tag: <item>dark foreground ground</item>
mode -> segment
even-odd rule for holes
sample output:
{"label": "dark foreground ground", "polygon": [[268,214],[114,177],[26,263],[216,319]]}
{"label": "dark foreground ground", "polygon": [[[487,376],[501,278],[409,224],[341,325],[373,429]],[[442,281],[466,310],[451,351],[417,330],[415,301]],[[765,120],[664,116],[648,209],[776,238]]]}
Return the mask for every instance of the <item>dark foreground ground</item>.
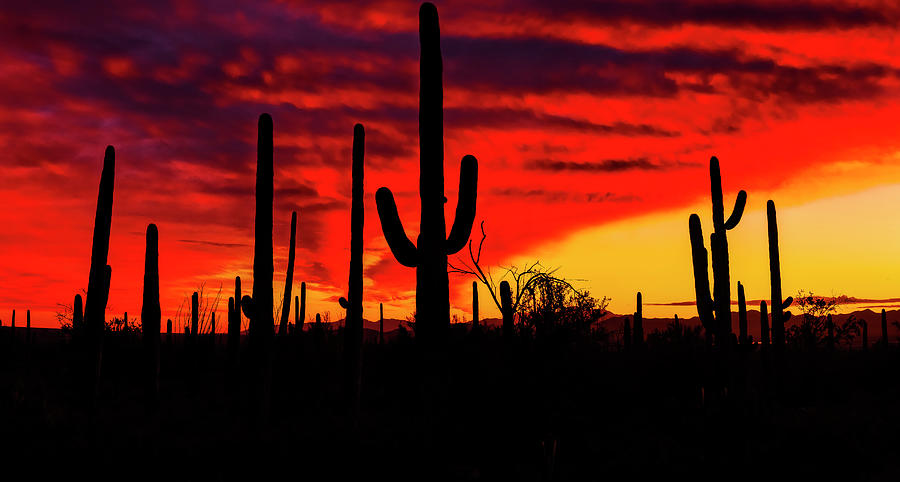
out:
{"label": "dark foreground ground", "polygon": [[94,479],[241,480],[643,480],[662,477],[690,480],[900,480],[900,353],[894,350],[787,352],[781,360],[758,348],[725,356],[694,345],[675,343],[626,352],[582,338],[504,342],[495,331],[477,336],[455,330],[446,346],[424,350],[409,338],[365,346],[360,415],[356,423],[346,414],[339,334],[275,340],[269,420],[261,423],[254,408],[255,378],[244,368],[229,389],[224,338],[187,343],[183,336],[162,345],[159,414],[147,417],[141,375],[140,339],[123,335],[107,337],[103,359],[103,374],[95,411],[86,400],[78,345],[66,337],[40,335],[27,345],[21,336],[13,346],[5,328],[0,334],[0,459],[5,473],[40,479],[68,480],[85,473]]}

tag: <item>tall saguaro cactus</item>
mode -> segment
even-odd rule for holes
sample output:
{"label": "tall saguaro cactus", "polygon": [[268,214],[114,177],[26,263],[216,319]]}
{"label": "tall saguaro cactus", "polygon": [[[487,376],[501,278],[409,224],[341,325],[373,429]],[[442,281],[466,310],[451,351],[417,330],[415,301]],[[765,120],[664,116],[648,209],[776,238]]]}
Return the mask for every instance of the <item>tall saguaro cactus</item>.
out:
{"label": "tall saguaro cactus", "polygon": [[773,200],[767,200],[767,209],[768,240],[771,293],[771,308],[772,344],[779,349],[785,345],[785,324],[791,316],[791,312],[784,310],[791,305],[793,298],[789,297],[782,301],[782,292],[778,238],[777,215]]}
{"label": "tall saguaro cactus", "polygon": [[142,334],[145,352],[146,372],[146,401],[148,409],[155,409],[158,400],[159,384],[160,355],[159,348],[160,343],[161,313],[159,298],[158,239],[158,227],[154,224],[149,224],[146,233],[145,263],[143,287],[143,299],[141,315]]}
{"label": "tall saguaro cactus", "polygon": [[92,392],[90,396],[92,405],[96,397],[102,360],[102,341],[105,324],[105,311],[108,298],[110,275],[111,271],[107,265],[112,211],[115,170],[115,151],[113,146],[107,146],[105,153],[99,188],[92,243],[91,260],[87,297],[85,301],[84,320],[86,338],[89,354],[90,366],[87,370]]}
{"label": "tall saguaro cactus", "polygon": [[447,268],[447,256],[459,252],[467,243],[475,217],[477,186],[477,160],[471,154],[464,157],[461,164],[459,190],[455,219],[448,238],[444,216],[444,181],[442,64],[438,15],[436,7],[430,3],[424,3],[419,10],[420,60],[420,107],[419,111],[420,171],[419,189],[421,209],[420,233],[415,246],[408,238],[401,223],[393,195],[389,189],[382,187],[376,193],[376,202],[384,236],[398,262],[407,267],[415,267],[417,271],[416,320],[416,335],[424,340],[440,337],[449,327],[449,282]]}
{"label": "tall saguaro cactus", "polygon": [[291,219],[291,231],[289,247],[288,262],[284,290],[284,294],[281,315],[279,330],[279,336],[286,336],[289,317],[294,267],[295,257],[297,217],[297,212],[293,211]]}
{"label": "tall saguaro cactus", "polygon": [[719,345],[726,345],[731,336],[731,301],[729,261],[727,231],[735,228],[741,219],[746,202],[746,192],[742,190],[738,193],[731,215],[725,220],[723,194],[719,161],[713,156],[710,160],[710,180],[712,204],[713,232],[710,237],[712,265],[714,284],[712,297],[708,296],[710,292],[707,265],[707,252],[704,245],[699,216],[692,214],[689,220],[698,314],[707,333],[715,333]]}
{"label": "tall saguaro cactus", "polygon": [[344,355],[345,371],[349,408],[354,415],[358,412],[361,381],[361,365],[363,326],[362,306],[363,284],[363,243],[364,209],[363,203],[364,189],[364,157],[365,135],[364,127],[360,124],[354,125],[351,174],[352,178],[351,199],[351,226],[349,283],[348,299],[340,298],[341,305],[347,310],[344,330],[345,338]]}

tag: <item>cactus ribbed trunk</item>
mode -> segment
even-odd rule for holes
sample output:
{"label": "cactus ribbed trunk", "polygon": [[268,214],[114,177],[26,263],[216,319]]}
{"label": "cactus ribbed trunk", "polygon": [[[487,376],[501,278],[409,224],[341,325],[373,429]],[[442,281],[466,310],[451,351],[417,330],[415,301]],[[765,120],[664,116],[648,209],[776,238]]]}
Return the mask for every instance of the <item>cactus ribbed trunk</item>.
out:
{"label": "cactus ribbed trunk", "polygon": [[159,297],[158,240],[158,229],[154,223],[147,226],[146,235],[145,260],[143,288],[143,298],[141,314],[141,319],[143,342],[145,353],[145,375],[146,405],[148,410],[155,410],[158,403],[160,359],[159,344],[160,346],[161,312]]}
{"label": "cactus ribbed trunk", "polygon": [[749,342],[748,333],[748,325],[746,303],[744,287],[739,281],[738,283],[738,292],[739,314],[739,343],[746,346]]}
{"label": "cactus ribbed trunk", "polygon": [[419,120],[420,166],[419,192],[420,198],[420,231],[416,246],[411,242],[403,229],[391,191],[383,187],[376,192],[376,199],[383,232],[394,256],[402,265],[417,268],[416,322],[416,337],[426,343],[444,338],[449,328],[449,282],[447,268],[447,256],[461,250],[468,240],[475,217],[477,185],[477,159],[466,155],[461,162],[459,193],[455,219],[448,237],[444,215],[444,183],[442,62],[440,44],[440,34],[437,9],[431,3],[424,3],[419,11],[420,63],[420,99]]}
{"label": "cactus ribbed trunk", "polygon": [[770,344],[769,322],[768,319],[768,313],[767,304],[764,300],[760,302],[760,331],[761,343],[764,349]]}
{"label": "cactus ribbed trunk", "polygon": [[474,281],[472,283],[472,304],[473,308],[472,329],[476,331],[479,327],[479,304],[477,286],[478,288],[478,283]]}
{"label": "cactus ribbed trunk", "polygon": [[293,211],[291,219],[291,231],[289,247],[288,262],[284,290],[282,309],[279,330],[279,336],[287,336],[287,328],[289,317],[295,257],[297,217],[297,212]]}
{"label": "cactus ribbed trunk", "polygon": [[502,330],[504,338],[509,339],[512,337],[514,325],[512,301],[511,296],[511,289],[509,283],[503,280],[500,285],[502,321],[503,325]]}
{"label": "cactus ribbed trunk", "polygon": [[642,296],[641,292],[638,292],[636,298],[636,310],[632,317],[634,318],[633,325],[633,344],[636,346],[642,346],[644,339],[642,311]]}
{"label": "cactus ribbed trunk", "polygon": [[249,337],[251,355],[253,362],[257,387],[257,408],[261,421],[265,422],[268,412],[270,377],[270,346],[274,328],[273,311],[273,280],[274,272],[273,249],[274,163],[273,124],[270,114],[263,114],[259,117],[257,157],[255,227],[252,300],[253,315],[250,320]]}
{"label": "cactus ribbed trunk", "polygon": [[84,310],[84,320],[88,358],[88,373],[91,405],[95,402],[98,388],[102,359],[102,343],[105,324],[105,312],[109,288],[110,270],[107,264],[109,247],[115,172],[115,152],[113,146],[107,146],[105,153],[99,188],[92,242],[91,261],[87,295]]}

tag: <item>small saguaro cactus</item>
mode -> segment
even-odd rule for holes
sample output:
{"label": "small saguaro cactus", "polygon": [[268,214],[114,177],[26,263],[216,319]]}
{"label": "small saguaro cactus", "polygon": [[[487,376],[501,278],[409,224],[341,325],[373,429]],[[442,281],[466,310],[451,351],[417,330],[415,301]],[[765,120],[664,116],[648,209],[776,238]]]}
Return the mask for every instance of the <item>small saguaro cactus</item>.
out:
{"label": "small saguaro cactus", "polygon": [[644,341],[644,337],[642,313],[642,296],[641,292],[638,292],[636,298],[636,310],[633,315],[634,320],[633,325],[633,344],[636,346],[641,346]]}
{"label": "small saguaro cactus", "polygon": [[196,337],[199,332],[199,303],[198,292],[192,292],[191,305],[191,318],[190,333],[192,337]]}
{"label": "small saguaro cactus", "polygon": [[28,344],[31,342],[31,322],[30,309],[29,309],[27,310],[26,311],[26,324],[25,339],[25,343]]}
{"label": "small saguaro cactus", "polygon": [[305,322],[306,318],[306,286],[305,282],[301,282],[301,291],[299,301],[299,308],[298,313],[295,324],[296,329],[295,331],[298,335],[302,335]]}
{"label": "small saguaro cactus", "polygon": [[767,304],[765,300],[760,301],[760,333],[761,343],[764,349],[769,346],[770,340],[769,330],[768,313]]}
{"label": "small saguaro cactus", "polygon": [[84,314],[83,313],[83,302],[82,298],[80,294],[76,294],[74,300],[73,305],[72,332],[78,334],[83,327]]}
{"label": "small saguaro cactus", "polygon": [[502,324],[503,322],[502,329],[504,338],[508,339],[512,337],[514,325],[511,290],[509,283],[506,281],[502,281],[500,285]]}
{"label": "small saguaro cactus", "polygon": [[882,345],[885,349],[889,346],[889,342],[887,326],[887,320],[886,313],[885,309],[882,309],[881,316]]}
{"label": "small saguaro cactus", "polygon": [[384,316],[383,303],[379,303],[379,344],[382,345],[384,344]]}
{"label": "small saguaro cactus", "polygon": [[159,299],[158,238],[158,227],[154,224],[149,224],[146,231],[145,264],[143,286],[143,300],[141,314],[142,333],[145,355],[145,389],[146,405],[148,410],[155,410],[158,401],[159,385],[160,355],[159,349],[160,333],[161,311]]}
{"label": "small saguaro cactus", "polygon": [[707,262],[707,253],[704,244],[699,216],[695,214],[690,215],[689,225],[691,240],[698,314],[707,333],[715,333],[719,344],[724,346],[731,337],[731,311],[729,259],[727,237],[727,231],[735,228],[741,219],[746,202],[746,192],[742,190],[738,193],[731,215],[725,221],[723,194],[719,162],[715,156],[710,159],[710,173],[713,223],[714,231],[711,235],[712,266],[715,292],[710,296]]}
{"label": "small saguaro cactus", "polygon": [[10,329],[11,337],[11,342],[15,344],[16,338],[15,333],[16,329],[15,316],[15,310],[12,310],[11,325],[11,331]]}
{"label": "small saguaro cactus", "polygon": [[210,335],[213,341],[216,333],[216,325],[215,312],[211,312],[213,313],[210,313]]}
{"label": "small saguaro cactus", "polygon": [[283,301],[279,330],[279,336],[286,336],[289,317],[293,277],[295,257],[297,217],[297,212],[293,211],[291,219],[291,229],[287,269],[285,281]]}
{"label": "small saguaro cactus", "polygon": [[778,239],[777,214],[773,200],[767,200],[768,241],[771,288],[771,310],[772,344],[779,349],[784,346],[785,338],[785,324],[791,316],[791,311],[785,311],[791,304],[794,298],[790,297],[782,301],[782,293]]}
{"label": "small saguaro cactus", "polygon": [[472,329],[475,330],[479,329],[479,309],[478,290],[477,292],[478,284],[475,280],[472,283],[472,304],[473,308]]}
{"label": "small saguaro cactus", "polygon": [[746,346],[749,342],[748,333],[748,325],[746,303],[744,288],[742,284],[738,281],[738,293],[739,315],[739,343]]}
{"label": "small saguaro cactus", "polygon": [[167,323],[166,332],[167,336],[166,340],[167,344],[171,345],[172,341],[173,331],[172,319],[167,319]]}
{"label": "small saguaro cactus", "polygon": [[419,107],[420,169],[419,191],[421,208],[420,232],[416,245],[411,242],[404,231],[392,193],[387,187],[381,187],[376,193],[376,202],[384,236],[396,260],[404,266],[416,268],[417,283],[416,296],[416,336],[422,340],[440,338],[449,328],[450,314],[447,257],[460,251],[468,241],[475,218],[478,168],[476,158],[470,155],[464,157],[461,164],[459,190],[455,219],[448,237],[444,216],[444,178],[442,61],[441,57],[438,12],[432,3],[423,3],[419,11],[420,63],[420,100]]}

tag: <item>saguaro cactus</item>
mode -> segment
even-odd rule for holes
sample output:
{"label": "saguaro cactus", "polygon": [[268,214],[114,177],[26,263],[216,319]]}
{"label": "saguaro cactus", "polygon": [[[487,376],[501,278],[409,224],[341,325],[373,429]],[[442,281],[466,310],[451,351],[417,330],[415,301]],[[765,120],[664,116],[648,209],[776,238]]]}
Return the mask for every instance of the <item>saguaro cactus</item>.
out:
{"label": "saguaro cactus", "polygon": [[416,246],[409,240],[402,226],[393,195],[389,189],[382,187],[376,193],[376,201],[383,232],[393,254],[400,264],[417,269],[416,322],[416,336],[423,340],[443,335],[449,327],[449,284],[447,268],[447,256],[459,252],[467,243],[475,217],[477,185],[477,160],[471,154],[464,157],[461,164],[459,191],[455,218],[448,238],[444,216],[444,205],[447,201],[444,195],[443,144],[443,115],[442,68],[438,14],[435,5],[425,2],[419,10],[420,60],[420,107],[419,111],[420,171],[419,189],[421,208],[420,232]]}
{"label": "saguaro cactus", "polygon": [[298,335],[302,335],[306,317],[306,286],[305,282],[301,282],[301,291],[299,301],[299,308],[297,317],[295,323],[296,332]]}
{"label": "saguaro cactus", "polygon": [[158,230],[156,224],[149,224],[146,231],[145,266],[143,286],[143,299],[141,315],[142,334],[145,353],[146,401],[148,410],[154,410],[157,404],[159,387],[160,354],[159,352],[161,313],[159,298],[158,240]]}
{"label": "saguaro cactus", "polygon": [[84,323],[90,359],[89,377],[93,388],[92,397],[97,393],[102,356],[102,340],[105,323],[105,312],[108,296],[110,271],[107,264],[112,211],[115,170],[115,152],[113,146],[107,146],[105,153],[99,188],[92,242],[91,259],[87,296],[84,309]]}
{"label": "saguaro cactus", "polygon": [[199,303],[198,292],[192,292],[191,305],[191,318],[190,333],[193,339],[199,334]]}
{"label": "saguaro cactus", "polygon": [[636,346],[642,346],[644,339],[642,313],[642,295],[639,291],[636,296],[636,310],[633,315],[634,320],[633,325],[633,344]]}
{"label": "saguaro cactus", "polygon": [[785,324],[791,316],[791,312],[784,310],[790,306],[793,300],[790,296],[782,302],[782,293],[778,239],[777,214],[773,200],[767,200],[767,209],[768,240],[771,287],[771,304],[772,344],[779,348],[784,347],[785,337]]}
{"label": "saguaro cactus", "polygon": [[83,309],[83,302],[82,298],[80,294],[76,294],[74,299],[73,306],[73,310],[72,329],[73,333],[79,333],[83,328],[83,322],[84,318]]}
{"label": "saguaro cactus", "polygon": [[882,309],[881,316],[882,345],[885,349],[889,346],[889,342],[887,326],[887,322],[886,313],[885,309]]}
{"label": "saguaro cactus", "polygon": [[472,302],[473,310],[472,329],[476,331],[479,327],[479,309],[478,290],[477,292],[478,284],[475,280],[472,283]]}
{"label": "saguaro cactus", "polygon": [[512,302],[510,284],[506,281],[502,281],[500,285],[502,324],[503,337],[508,339],[512,337],[514,325]]}
{"label": "saguaro cactus", "polygon": [[379,322],[379,344],[382,345],[384,344],[384,322],[383,303],[379,303],[379,315],[380,313]]}
{"label": "saguaro cactus", "polygon": [[289,247],[288,262],[284,290],[283,300],[279,330],[279,336],[286,336],[289,317],[295,256],[297,218],[297,212],[293,211],[291,219],[291,230]]}
{"label": "saguaro cactus", "polygon": [[26,320],[25,343],[30,345],[31,341],[31,322],[30,309],[29,309],[27,310],[26,311]]}
{"label": "saguaro cactus", "polygon": [[749,343],[748,332],[748,325],[746,303],[744,288],[742,284],[738,281],[738,293],[739,315],[739,342],[741,345],[745,345]]}
{"label": "saguaro cactus", "polygon": [[344,353],[345,371],[349,408],[352,414],[357,414],[359,406],[359,396],[361,381],[361,364],[363,325],[362,306],[363,284],[363,267],[362,263],[363,247],[364,209],[363,203],[364,189],[364,155],[365,133],[362,124],[354,125],[351,174],[352,178],[351,209],[351,226],[349,284],[348,299],[341,298],[341,304],[346,310],[344,334],[345,338]]}
{"label": "saguaro cactus", "polygon": [[173,332],[172,320],[167,318],[167,322],[166,333],[167,334],[166,341],[168,345],[171,345],[173,340],[172,338]]}
{"label": "saguaro cactus", "polygon": [[764,349],[769,345],[770,341],[769,329],[768,314],[767,304],[764,300],[760,302],[760,332],[761,342]]}
{"label": "saguaro cactus", "polygon": [[713,223],[714,231],[711,236],[712,264],[714,283],[714,297],[710,297],[710,293],[707,266],[707,253],[704,244],[699,216],[692,214],[689,220],[698,314],[707,333],[716,333],[718,344],[725,344],[731,337],[730,279],[727,231],[735,228],[741,219],[746,202],[746,192],[742,190],[738,193],[732,213],[726,221],[724,215],[724,205],[719,162],[715,156],[710,159],[710,173]]}

